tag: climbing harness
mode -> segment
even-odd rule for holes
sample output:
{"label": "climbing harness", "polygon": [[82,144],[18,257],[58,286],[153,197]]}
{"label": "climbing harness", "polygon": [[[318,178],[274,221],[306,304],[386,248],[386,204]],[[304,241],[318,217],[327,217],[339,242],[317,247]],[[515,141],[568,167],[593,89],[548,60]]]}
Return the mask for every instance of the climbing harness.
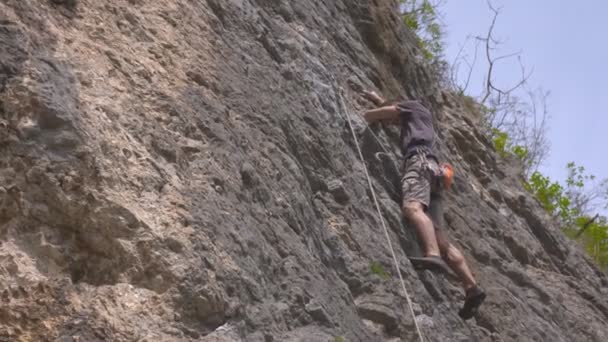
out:
{"label": "climbing harness", "polygon": [[421,163],[423,168],[430,172],[434,182],[442,187],[446,190],[449,190],[451,187],[453,182],[454,172],[452,165],[448,163],[443,163],[439,164],[434,156],[432,159],[436,162],[431,163],[428,158],[428,151],[421,149],[417,149],[415,154],[411,156],[417,155],[421,159]]}
{"label": "climbing harness", "polygon": [[[406,298],[414,323],[418,335],[421,342],[424,342],[423,336],[417,322],[410,297],[405,284],[394,249],[393,248],[388,229],[383,218],[377,197],[369,174],[368,169],[353,126],[341,93],[342,88],[336,86],[337,93],[340,101],[340,106],[341,108],[338,112],[345,117],[351,132],[360,158],[363,164],[365,173],[375,206],[380,220],[386,236],[387,241],[394,263],[397,272],[401,283],[402,289]],[[343,109],[345,112],[341,113]],[[379,143],[379,139],[377,138]]]}

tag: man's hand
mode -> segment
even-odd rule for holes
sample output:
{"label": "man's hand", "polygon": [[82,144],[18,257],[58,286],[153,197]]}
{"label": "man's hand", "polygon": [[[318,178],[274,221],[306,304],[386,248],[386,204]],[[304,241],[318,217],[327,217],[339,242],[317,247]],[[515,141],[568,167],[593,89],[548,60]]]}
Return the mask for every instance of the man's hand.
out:
{"label": "man's hand", "polygon": [[364,91],[362,95],[363,97],[372,102],[377,106],[378,106],[385,102],[385,100],[375,92],[373,91]]}

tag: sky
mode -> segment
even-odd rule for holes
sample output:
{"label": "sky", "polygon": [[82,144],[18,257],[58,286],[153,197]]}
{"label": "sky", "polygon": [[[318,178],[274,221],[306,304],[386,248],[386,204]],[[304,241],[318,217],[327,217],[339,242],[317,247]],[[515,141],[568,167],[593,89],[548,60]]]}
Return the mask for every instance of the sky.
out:
{"label": "sky", "polygon": [[[505,42],[497,53],[509,53],[521,50],[522,62],[529,69],[534,69],[528,84],[533,88],[540,87],[551,92],[547,102],[550,116],[548,136],[551,144],[551,152],[540,171],[554,180],[563,181],[567,175],[565,165],[572,160],[599,178],[608,178],[608,106],[608,21],[605,16],[608,11],[608,0],[583,0],[575,2],[540,0],[496,0],[492,3],[502,8],[495,29],[495,37]],[[446,30],[446,58],[453,62],[468,35],[485,35],[493,17],[485,0],[446,0],[440,9],[443,14],[442,20]],[[495,80],[506,87],[521,74],[516,58],[496,66]],[[479,95],[483,80],[482,73],[475,73],[468,95]],[[474,53],[473,45],[469,45],[469,57]]]}

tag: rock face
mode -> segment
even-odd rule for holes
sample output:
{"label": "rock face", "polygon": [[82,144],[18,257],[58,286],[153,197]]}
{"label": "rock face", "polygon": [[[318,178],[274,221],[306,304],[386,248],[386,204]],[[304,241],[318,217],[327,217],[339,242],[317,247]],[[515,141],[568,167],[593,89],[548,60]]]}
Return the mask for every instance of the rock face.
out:
{"label": "rock face", "polygon": [[[414,37],[401,24],[394,1],[180,0],[47,1],[43,0],[1,0],[0,13],[0,341],[415,341],[414,318],[409,314],[356,150],[345,120],[346,114],[354,121],[408,289],[412,297],[417,320],[427,341],[608,341],[607,277],[565,238],[522,187],[516,162],[500,160],[477,127],[478,118],[458,99],[439,90],[417,56]],[[398,200],[398,131],[374,126],[377,141],[357,114],[366,106],[356,93],[363,88],[376,89],[393,96],[404,93],[421,99],[437,113],[440,155],[455,166],[457,177],[445,216],[445,230],[462,247],[489,296],[476,318],[464,323],[456,314],[464,296],[456,281],[413,269],[404,255],[419,253],[412,229],[401,222]]]}

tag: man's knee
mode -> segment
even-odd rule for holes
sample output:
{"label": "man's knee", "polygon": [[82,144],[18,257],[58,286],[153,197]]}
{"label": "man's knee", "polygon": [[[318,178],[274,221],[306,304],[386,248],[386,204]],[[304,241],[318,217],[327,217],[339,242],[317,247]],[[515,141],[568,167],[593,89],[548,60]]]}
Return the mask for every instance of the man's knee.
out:
{"label": "man's knee", "polygon": [[459,264],[465,262],[465,260],[464,256],[460,250],[455,246],[453,244],[449,244],[449,245],[446,252],[445,250],[444,256],[448,263],[453,264]]}
{"label": "man's knee", "polygon": [[403,214],[407,219],[411,219],[416,216],[421,214],[424,213],[424,208],[422,204],[418,202],[412,201],[408,201],[403,204],[402,207]]}

